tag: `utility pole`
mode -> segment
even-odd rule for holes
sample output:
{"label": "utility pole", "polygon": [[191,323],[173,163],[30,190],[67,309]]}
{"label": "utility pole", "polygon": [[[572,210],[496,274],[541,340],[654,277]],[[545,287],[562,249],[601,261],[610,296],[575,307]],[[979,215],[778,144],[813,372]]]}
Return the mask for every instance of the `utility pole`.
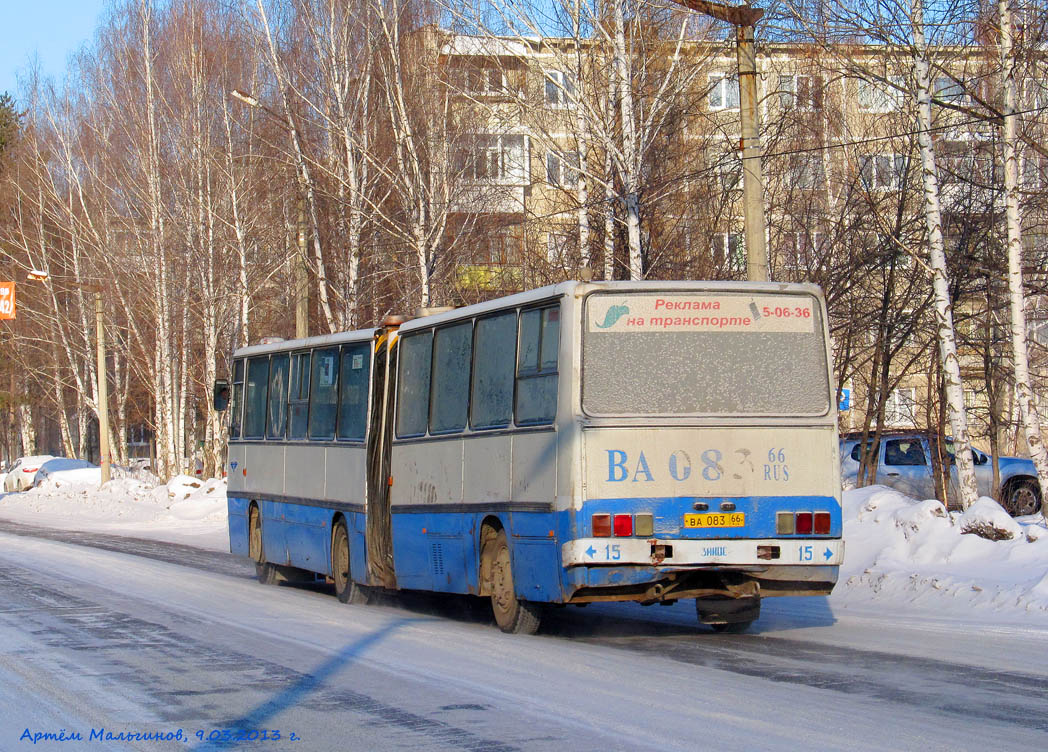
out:
{"label": "utility pole", "polygon": [[754,25],[762,18],[764,10],[747,5],[729,6],[707,0],[673,0],[692,10],[734,25],[736,29],[741,131],[739,147],[742,154],[744,233],[747,256],[747,278],[752,281],[766,281],[769,277],[765,228],[764,197],[759,136],[759,114],[757,104],[757,76],[754,37]]}
{"label": "utility pole", "polygon": [[97,358],[98,406],[100,472],[102,485],[108,482],[111,476],[111,454],[109,442],[108,399],[105,348],[103,317],[102,294],[100,289],[96,289],[94,293],[96,328]]}

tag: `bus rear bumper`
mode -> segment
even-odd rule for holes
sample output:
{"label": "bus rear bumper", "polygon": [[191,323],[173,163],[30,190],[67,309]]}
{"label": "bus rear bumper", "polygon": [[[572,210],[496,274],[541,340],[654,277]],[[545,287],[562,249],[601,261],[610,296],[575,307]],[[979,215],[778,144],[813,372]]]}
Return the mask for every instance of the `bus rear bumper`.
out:
{"label": "bus rear bumper", "polygon": [[565,567],[607,565],[616,567],[625,565],[672,566],[707,565],[748,566],[784,566],[837,567],[843,562],[844,541],[840,539],[711,539],[697,540],[677,539],[586,538],[569,541],[562,546],[562,562]]}
{"label": "bus rear bumper", "polygon": [[701,566],[676,568],[632,566],[620,567],[596,566],[574,568],[567,571],[571,582],[566,602],[573,603],[612,601],[630,601],[644,603],[668,602],[690,598],[743,598],[829,594],[837,582],[839,570],[837,566],[809,566],[793,565],[760,567],[740,566]]}

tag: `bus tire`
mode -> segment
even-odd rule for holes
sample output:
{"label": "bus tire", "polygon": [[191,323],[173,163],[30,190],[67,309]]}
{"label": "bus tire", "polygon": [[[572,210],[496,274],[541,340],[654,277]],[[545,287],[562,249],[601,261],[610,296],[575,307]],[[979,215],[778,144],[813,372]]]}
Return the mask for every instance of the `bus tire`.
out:
{"label": "bus tire", "polygon": [[251,505],[249,515],[249,556],[255,561],[256,578],[260,583],[270,585],[280,582],[280,576],[276,567],[265,560],[262,540],[262,524],[260,512],[257,506]]}
{"label": "bus tire", "polygon": [[536,634],[541,620],[541,608],[539,604],[517,598],[514,586],[510,553],[506,536],[504,530],[498,530],[496,535],[485,548],[486,568],[491,574],[491,605],[496,623],[503,632],[514,634]]}
{"label": "bus tire", "polygon": [[358,605],[365,605],[368,601],[368,595],[365,588],[352,581],[350,570],[350,553],[347,529],[344,520],[339,520],[336,524],[332,536],[331,560],[332,570],[332,576],[335,586],[336,596],[340,602]]}
{"label": "bus tire", "polygon": [[748,597],[737,598],[725,597],[709,597],[696,599],[696,609],[699,621],[711,627],[715,632],[735,634],[745,632],[760,615],[760,595]]}

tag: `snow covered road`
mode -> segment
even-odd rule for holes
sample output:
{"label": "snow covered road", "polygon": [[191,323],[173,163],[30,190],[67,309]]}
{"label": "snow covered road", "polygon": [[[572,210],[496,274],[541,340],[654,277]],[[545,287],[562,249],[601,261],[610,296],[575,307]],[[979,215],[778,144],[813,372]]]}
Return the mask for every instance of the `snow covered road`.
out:
{"label": "snow covered road", "polygon": [[[0,529],[0,750],[28,749],[24,733],[81,733],[83,742],[40,741],[35,747],[74,749],[213,749],[195,735],[218,729],[280,730],[282,739],[235,745],[244,749],[581,750],[920,749],[1032,749],[1048,747],[1048,629],[1041,620],[967,621],[877,613],[875,606],[834,604],[823,598],[768,600],[756,635],[718,636],[696,625],[693,608],[620,605],[556,610],[538,637],[509,637],[470,613],[466,599],[405,596],[375,607],[343,606],[321,588],[259,586],[249,565],[221,553],[89,533],[41,531],[2,522]],[[182,732],[189,742],[88,741],[93,729],[113,734]]]}

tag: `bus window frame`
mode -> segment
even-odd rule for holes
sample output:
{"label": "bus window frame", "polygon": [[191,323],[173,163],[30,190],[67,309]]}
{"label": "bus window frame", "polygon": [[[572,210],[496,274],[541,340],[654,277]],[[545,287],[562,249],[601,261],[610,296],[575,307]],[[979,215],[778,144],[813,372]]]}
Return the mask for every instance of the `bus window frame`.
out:
{"label": "bus window frame", "polygon": [[[514,365],[513,427],[528,428],[555,425],[557,421],[561,384],[560,376],[561,348],[563,333],[563,307],[561,297],[551,300],[537,301],[533,304],[519,307],[517,311],[517,338]],[[518,402],[521,380],[556,377],[556,386],[553,399],[553,413],[549,420],[521,422],[518,416]],[[538,335],[536,354],[536,368],[534,372],[521,373],[520,357],[524,314],[537,310],[539,316]],[[553,371],[543,371],[542,366],[543,340],[544,340],[543,311],[558,310],[557,328],[556,367]]]}
{"label": "bus window frame", "polygon": [[[264,441],[279,441],[286,440],[289,420],[288,407],[288,396],[290,392],[290,353],[286,351],[269,353],[270,367],[269,394],[267,394],[267,412]],[[271,417],[270,410],[272,397],[273,375],[273,359],[282,356],[287,357],[288,361],[285,382],[285,397],[283,401],[284,412],[282,436],[275,434],[271,435],[269,422]]]}
{"label": "bus window frame", "polygon": [[[335,442],[338,432],[338,413],[341,382],[341,362],[342,348],[340,344],[317,346],[310,349],[310,368],[309,391],[306,428],[306,440],[312,443]],[[334,386],[334,413],[330,437],[313,437],[314,401],[315,389],[314,391],[313,377],[317,372],[317,352],[335,350],[336,376]]]}
{"label": "bus window frame", "polygon": [[[429,429],[429,418],[432,384],[433,335],[434,327],[423,327],[411,331],[399,337],[396,374],[397,378],[393,395],[395,404],[393,406],[393,440],[418,440],[430,436]],[[423,337],[428,335],[430,340],[430,354],[429,387],[426,391],[427,396],[426,413],[426,424],[424,430],[420,433],[400,434],[400,418],[403,405],[401,391],[404,381],[402,377],[405,362],[404,353],[404,343],[415,337]]]}
{"label": "bus window frame", "polygon": [[[473,336],[472,343],[467,422],[467,428],[470,433],[476,433],[506,430],[515,427],[515,411],[517,387],[517,362],[519,342],[519,330],[521,309],[516,307],[493,311],[473,317]],[[496,318],[510,314],[513,318],[513,327],[518,336],[513,338],[513,348],[511,366],[511,389],[509,407],[509,420],[504,423],[488,425],[477,425],[474,419],[474,391],[475,385],[478,323],[482,321]]]}
{"label": "bus window frame", "polygon": [[[284,442],[308,442],[311,380],[312,379],[313,347],[287,351],[290,359],[289,368],[288,411]],[[308,362],[305,368],[306,398],[292,398],[292,391],[291,387],[295,371],[295,359],[303,355],[307,356]],[[299,437],[292,437],[292,406],[305,404],[305,410],[303,435]]]}
{"label": "bus window frame", "polygon": [[[370,429],[371,415],[373,404],[373,385],[375,362],[375,339],[371,339],[339,343],[339,371],[334,440],[336,443],[350,445],[361,445],[367,442]],[[340,437],[342,411],[343,359],[346,350],[359,347],[363,345],[369,360],[367,369],[366,398],[364,406],[364,432],[362,438],[352,438]]]}
{"label": "bus window frame", "polygon": [[[243,422],[244,399],[243,395],[244,387],[244,379],[246,375],[246,357],[242,357],[233,359],[231,385],[231,402],[229,432],[229,441],[237,441],[241,439]],[[240,365],[240,380],[237,381],[237,365]]]}
{"label": "bus window frame", "polygon": [[[267,427],[270,365],[270,353],[247,357],[245,367],[243,420],[241,426],[241,434],[243,439],[253,441],[264,441]],[[262,362],[266,362],[266,375],[264,387],[265,391],[262,400],[263,415],[261,421],[261,433],[257,435],[248,435],[246,431],[247,427],[246,422],[249,412],[248,408],[247,387],[252,362]]]}
{"label": "bus window frame", "polygon": [[[433,327],[431,354],[429,400],[427,419],[427,430],[425,435],[432,436],[448,436],[465,434],[469,431],[472,400],[472,381],[474,349],[475,327],[476,317],[468,317]],[[434,376],[436,372],[438,335],[443,331],[464,326],[469,326],[469,356],[466,377],[466,400],[464,418],[461,427],[436,431],[433,428],[434,411],[436,404],[436,390],[437,386]]]}
{"label": "bus window frame", "polygon": [[[583,417],[594,419],[607,419],[636,418],[646,420],[713,420],[732,419],[755,420],[789,420],[822,421],[831,417],[836,420],[837,412],[832,369],[833,357],[827,309],[824,297],[809,290],[773,291],[756,293],[762,295],[796,297],[806,297],[812,300],[818,313],[826,369],[823,373],[827,391],[827,409],[821,413],[792,414],[780,412],[768,413],[641,413],[637,412],[605,413],[593,412],[586,407],[586,337],[590,335],[586,322],[587,308],[590,297],[609,294],[602,290],[591,290],[584,295],[579,304],[579,318],[580,324],[577,328],[581,335],[577,350],[579,362],[579,388],[576,408]],[[646,294],[668,293],[673,294],[673,290],[652,289],[640,291]],[[742,290],[729,290],[726,294],[747,295],[752,293]]]}

